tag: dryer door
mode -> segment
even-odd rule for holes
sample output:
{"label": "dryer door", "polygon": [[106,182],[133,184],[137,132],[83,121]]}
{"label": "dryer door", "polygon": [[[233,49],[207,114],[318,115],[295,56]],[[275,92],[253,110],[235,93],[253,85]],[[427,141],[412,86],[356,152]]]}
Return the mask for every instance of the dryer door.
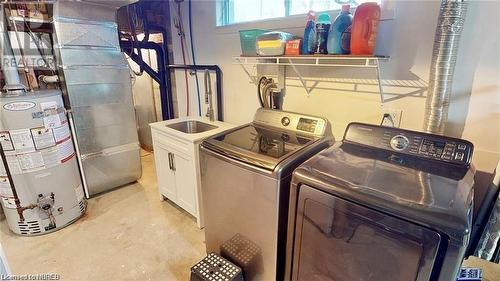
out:
{"label": "dryer door", "polygon": [[300,190],[296,216],[292,280],[309,281],[324,281],[328,280],[337,281],[387,281],[430,280],[431,274],[441,238],[439,234],[422,227],[341,199],[308,186],[302,185]]}

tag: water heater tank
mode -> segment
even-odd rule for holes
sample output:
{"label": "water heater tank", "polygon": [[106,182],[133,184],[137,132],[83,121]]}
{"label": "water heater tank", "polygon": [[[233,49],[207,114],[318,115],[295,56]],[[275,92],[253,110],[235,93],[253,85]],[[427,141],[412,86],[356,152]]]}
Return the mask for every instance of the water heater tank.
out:
{"label": "water heater tank", "polygon": [[[7,163],[8,171],[0,160],[0,200],[10,229],[15,233],[23,235],[38,235],[54,231],[67,225],[81,217],[86,210],[86,203],[70,128],[64,108],[61,92],[57,90],[48,90],[14,96],[2,94],[0,98],[0,141]],[[7,171],[10,172],[12,183],[9,179]]]}

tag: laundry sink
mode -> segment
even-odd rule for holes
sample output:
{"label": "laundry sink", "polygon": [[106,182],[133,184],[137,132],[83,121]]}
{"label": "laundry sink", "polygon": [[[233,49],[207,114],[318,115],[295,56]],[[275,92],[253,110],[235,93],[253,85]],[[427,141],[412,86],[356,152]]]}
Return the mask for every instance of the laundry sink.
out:
{"label": "laundry sink", "polygon": [[208,124],[203,122],[194,120],[189,120],[191,121],[184,121],[168,125],[165,125],[168,127],[184,133],[191,134],[201,133],[204,132],[218,128],[217,126]]}

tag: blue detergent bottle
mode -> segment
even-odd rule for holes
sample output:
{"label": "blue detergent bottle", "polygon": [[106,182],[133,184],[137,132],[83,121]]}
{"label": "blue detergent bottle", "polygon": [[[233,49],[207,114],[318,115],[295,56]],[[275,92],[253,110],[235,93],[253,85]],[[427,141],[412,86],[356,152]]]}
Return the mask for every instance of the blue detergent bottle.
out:
{"label": "blue detergent bottle", "polygon": [[310,54],[314,54],[316,48],[315,47],[316,41],[316,37],[315,18],[316,20],[315,14],[313,11],[309,11],[308,16],[308,18],[304,32],[303,40],[301,50],[301,54],[306,55]]}
{"label": "blue detergent bottle", "polygon": [[336,18],[331,26],[328,36],[328,40],[327,44],[328,54],[350,54],[350,41],[351,33],[350,33],[352,22],[352,16],[350,13],[350,5],[343,5],[341,12]]}
{"label": "blue detergent bottle", "polygon": [[327,49],[327,45],[328,35],[330,28],[331,24],[330,17],[328,13],[322,13],[318,18],[318,20],[316,24],[316,48],[315,53],[320,54],[326,54],[328,53]]}

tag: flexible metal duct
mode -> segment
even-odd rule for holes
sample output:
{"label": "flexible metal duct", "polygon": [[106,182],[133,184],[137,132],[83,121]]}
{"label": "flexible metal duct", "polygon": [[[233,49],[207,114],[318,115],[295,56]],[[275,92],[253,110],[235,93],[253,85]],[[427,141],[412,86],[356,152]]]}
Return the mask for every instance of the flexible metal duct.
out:
{"label": "flexible metal duct", "polygon": [[457,56],[460,38],[464,25],[468,2],[461,0],[443,0],[441,4],[433,49],[429,82],[428,97],[427,95],[424,128],[425,131],[430,133],[443,134],[447,119],[453,78]]}

